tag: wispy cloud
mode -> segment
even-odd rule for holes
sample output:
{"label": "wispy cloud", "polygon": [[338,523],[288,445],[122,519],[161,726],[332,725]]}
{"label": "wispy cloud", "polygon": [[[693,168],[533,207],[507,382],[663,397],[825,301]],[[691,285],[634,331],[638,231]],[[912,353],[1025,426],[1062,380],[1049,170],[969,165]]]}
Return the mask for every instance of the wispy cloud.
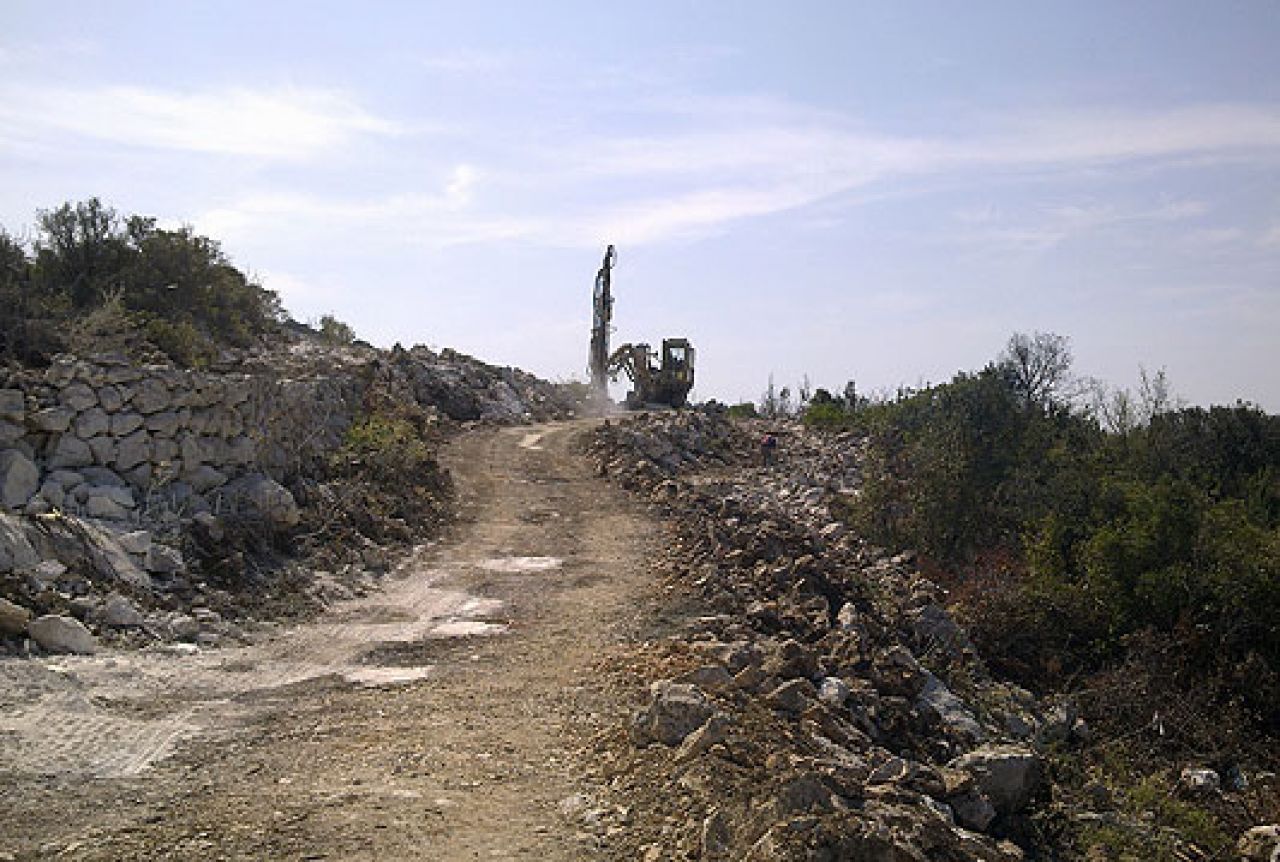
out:
{"label": "wispy cloud", "polygon": [[196,216],[192,221],[201,231],[234,242],[284,241],[287,237],[307,238],[364,236],[372,243],[409,244],[433,248],[480,242],[508,240],[529,235],[533,230],[531,223],[517,218],[484,215],[473,211],[471,194],[480,176],[479,170],[465,163],[454,167],[439,193],[407,193],[368,199],[332,199],[320,195],[283,192],[247,195]]}
{"label": "wispy cloud", "polygon": [[76,89],[10,87],[0,87],[0,125],[7,127],[8,138],[43,140],[68,134],[135,147],[272,158],[302,158],[333,149],[362,134],[387,135],[397,133],[398,125],[369,113],[348,96],[329,90],[288,88],[185,91],[123,86],[111,86]]}

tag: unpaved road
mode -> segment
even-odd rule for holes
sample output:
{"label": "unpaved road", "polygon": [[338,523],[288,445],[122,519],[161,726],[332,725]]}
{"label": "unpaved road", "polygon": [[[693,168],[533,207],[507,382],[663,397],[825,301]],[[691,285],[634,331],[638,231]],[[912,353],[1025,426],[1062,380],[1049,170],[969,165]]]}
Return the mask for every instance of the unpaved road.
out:
{"label": "unpaved road", "polygon": [[653,524],[573,454],[572,438],[584,426],[563,425],[471,432],[445,452],[461,494],[461,523],[444,542],[416,551],[378,593],[338,604],[322,618],[254,646],[183,655],[153,651],[0,663],[0,859],[599,859],[593,840],[561,815],[563,801],[584,790],[583,765],[574,761],[572,740],[619,717],[593,666],[602,653],[640,625],[648,584],[645,562],[657,538]]}

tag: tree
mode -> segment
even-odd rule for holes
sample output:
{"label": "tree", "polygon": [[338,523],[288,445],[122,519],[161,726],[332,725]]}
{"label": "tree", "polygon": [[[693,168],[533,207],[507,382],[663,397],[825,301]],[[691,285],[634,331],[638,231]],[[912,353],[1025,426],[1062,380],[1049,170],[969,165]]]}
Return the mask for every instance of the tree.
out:
{"label": "tree", "polygon": [[1029,336],[1023,333],[1015,333],[1009,340],[997,363],[1013,390],[1028,409],[1036,406],[1047,408],[1059,402],[1060,398],[1068,394],[1065,390],[1070,381],[1070,371],[1073,359],[1067,338],[1056,334],[1037,332]]}

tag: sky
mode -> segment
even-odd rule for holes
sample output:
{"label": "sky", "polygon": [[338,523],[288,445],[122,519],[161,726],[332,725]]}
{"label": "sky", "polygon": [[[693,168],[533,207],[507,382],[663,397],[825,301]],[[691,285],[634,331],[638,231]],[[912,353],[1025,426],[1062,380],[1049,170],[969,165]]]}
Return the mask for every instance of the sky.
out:
{"label": "sky", "polygon": [[235,263],[277,292],[298,320],[333,313],[371,343],[446,346],[555,379],[585,379],[592,283],[606,244],[616,243],[614,343],[688,336],[698,348],[697,398],[755,400],[769,381],[876,392],[940,381],[994,359],[1013,332],[1047,331],[1069,336],[1079,373],[1132,387],[1143,368],[1165,370],[1176,394],[1193,404],[1252,402],[1280,412],[1280,2],[1089,2],[538,2],[0,2],[0,227],[31,240],[37,211],[96,195],[122,213],[148,214],[218,239]]}

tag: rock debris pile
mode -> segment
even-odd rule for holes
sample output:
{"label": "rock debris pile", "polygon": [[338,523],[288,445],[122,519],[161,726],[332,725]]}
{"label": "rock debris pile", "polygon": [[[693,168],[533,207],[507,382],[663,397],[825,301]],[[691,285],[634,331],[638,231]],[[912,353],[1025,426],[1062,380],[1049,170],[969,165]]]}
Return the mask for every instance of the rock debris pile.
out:
{"label": "rock debris pile", "polygon": [[860,440],[852,436],[820,438],[795,425],[785,427],[774,466],[752,466],[762,425],[732,422],[718,413],[683,412],[628,419],[599,428],[587,444],[599,470],[672,516],[679,537],[665,561],[671,585],[691,592],[714,613],[699,615],[637,662],[634,672],[650,679],[649,697],[629,729],[630,745],[600,741],[604,777],[621,797],[653,797],[627,830],[611,830],[608,840],[626,844],[620,855],[646,859],[727,859],[1016,860],[1031,824],[1028,814],[1045,791],[1044,743],[1067,743],[1087,730],[1069,710],[1042,710],[1031,693],[990,679],[962,628],[947,614],[942,590],[918,572],[911,554],[892,555],[852,537],[832,509],[859,487]]}
{"label": "rock debris pile", "polygon": [[[233,595],[240,573],[224,571],[220,587],[209,585],[193,559],[227,544],[230,529],[252,525],[263,548],[308,526],[307,508],[324,500],[316,480],[354,422],[379,403],[408,404],[442,429],[464,422],[520,423],[572,415],[576,405],[572,391],[516,369],[495,367],[450,350],[324,346],[312,338],[297,336],[271,349],[225,357],[221,365],[201,371],[134,363],[121,356],[57,356],[47,368],[0,368],[0,598],[0,651],[91,652],[102,634],[118,641],[185,640],[208,645],[242,633],[222,616],[249,609]],[[358,556],[385,571],[385,553],[363,546]],[[243,568],[243,560],[231,555],[232,568]]]}

